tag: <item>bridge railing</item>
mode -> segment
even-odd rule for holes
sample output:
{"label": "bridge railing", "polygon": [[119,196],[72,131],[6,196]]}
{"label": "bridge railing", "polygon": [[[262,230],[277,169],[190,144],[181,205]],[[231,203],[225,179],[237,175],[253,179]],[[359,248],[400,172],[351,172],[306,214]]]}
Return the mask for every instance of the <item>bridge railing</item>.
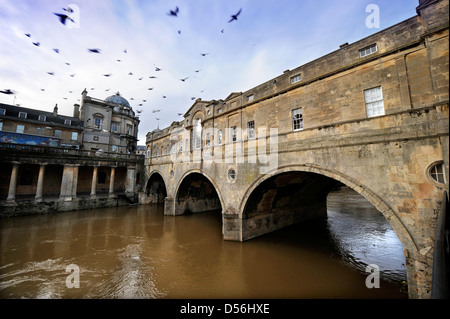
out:
{"label": "bridge railing", "polygon": [[134,160],[139,158],[142,156],[132,153],[125,153],[109,152],[89,150],[85,150],[72,148],[56,147],[37,145],[16,144],[12,143],[8,143],[0,142],[0,151],[3,152],[30,153],[34,153],[54,155],[68,155],[84,157],[101,157],[106,158],[127,159]]}
{"label": "bridge railing", "polygon": [[450,253],[449,240],[449,234],[450,218],[448,210],[449,210],[449,200],[447,191],[444,191],[443,198],[443,202],[438,222],[437,232],[435,241],[433,267],[431,299],[449,299],[449,284],[450,272],[449,265],[450,267],[449,257]]}

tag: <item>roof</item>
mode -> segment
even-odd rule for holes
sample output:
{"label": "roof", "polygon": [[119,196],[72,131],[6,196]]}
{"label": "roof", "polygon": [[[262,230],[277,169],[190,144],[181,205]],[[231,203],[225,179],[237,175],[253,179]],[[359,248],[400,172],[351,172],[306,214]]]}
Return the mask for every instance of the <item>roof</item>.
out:
{"label": "roof", "polygon": [[119,92],[118,92],[114,95],[110,96],[105,99],[106,102],[108,102],[125,106],[130,107],[131,107],[129,103],[126,99],[121,96]]}

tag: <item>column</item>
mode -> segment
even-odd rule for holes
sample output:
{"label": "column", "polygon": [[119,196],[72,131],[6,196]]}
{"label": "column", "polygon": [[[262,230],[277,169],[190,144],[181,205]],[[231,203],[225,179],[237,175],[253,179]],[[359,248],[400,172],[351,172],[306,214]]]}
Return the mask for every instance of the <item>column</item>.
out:
{"label": "column", "polygon": [[135,167],[128,167],[127,171],[126,182],[126,193],[132,193],[134,196],[136,180],[135,175]]}
{"label": "column", "polygon": [[96,190],[97,180],[98,170],[98,166],[94,166],[93,169],[93,175],[91,187],[91,194],[90,194],[92,198],[95,198],[96,196]]}
{"label": "column", "polygon": [[109,190],[109,197],[112,198],[114,197],[114,187],[115,171],[115,167],[111,167],[110,179]]}
{"label": "column", "polygon": [[40,165],[39,173],[38,177],[36,194],[35,197],[35,201],[38,202],[42,201],[43,189],[43,185],[45,169],[47,163],[45,163]]}
{"label": "column", "polygon": [[13,203],[15,202],[15,198],[17,181],[18,172],[19,164],[18,162],[13,162],[13,165],[11,173],[9,188],[8,192],[7,203]]}
{"label": "column", "polygon": [[73,176],[72,193],[72,197],[73,199],[77,198],[77,187],[78,181],[79,165],[75,165],[74,169],[73,170]]}
{"label": "column", "polygon": [[61,185],[60,195],[60,199],[66,201],[72,201],[72,195],[74,176],[74,166],[72,165],[65,165],[64,167]]}

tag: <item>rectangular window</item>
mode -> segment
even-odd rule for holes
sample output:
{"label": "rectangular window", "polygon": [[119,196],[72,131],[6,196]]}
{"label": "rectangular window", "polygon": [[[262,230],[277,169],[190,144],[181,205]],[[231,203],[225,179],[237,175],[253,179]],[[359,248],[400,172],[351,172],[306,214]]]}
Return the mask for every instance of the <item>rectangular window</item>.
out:
{"label": "rectangular window", "polygon": [[25,112],[19,112],[18,117],[21,118],[26,119],[27,117],[27,113]]}
{"label": "rectangular window", "polygon": [[301,81],[301,76],[300,74],[292,77],[291,76],[290,82],[291,80],[291,84],[293,84],[297,82]]}
{"label": "rectangular window", "polygon": [[77,141],[78,139],[78,132],[72,132],[71,139],[73,141]]}
{"label": "rectangular window", "polygon": [[111,148],[112,152],[118,152],[118,146],[116,145],[112,145]]}
{"label": "rectangular window", "polygon": [[67,125],[71,125],[71,120],[66,120],[68,119],[64,120],[64,124]]}
{"label": "rectangular window", "polygon": [[381,86],[365,90],[364,93],[367,115],[369,117],[373,117],[377,116],[384,115],[384,104],[383,99],[382,90]]}
{"label": "rectangular window", "polygon": [[23,125],[17,125],[16,128],[16,133],[24,133],[25,126]]}
{"label": "rectangular window", "polygon": [[254,94],[250,94],[252,95],[247,96],[247,101],[253,101],[254,99]]}
{"label": "rectangular window", "polygon": [[111,127],[111,131],[114,133],[119,133],[120,128],[120,124],[116,122],[113,122]]}
{"label": "rectangular window", "polygon": [[146,153],[146,157],[149,158],[150,158],[150,150],[147,150]]}
{"label": "rectangular window", "polygon": [[363,57],[371,54],[377,52],[377,46],[378,45],[374,44],[369,46],[365,48],[364,48],[359,51],[360,53],[360,57]]}
{"label": "rectangular window", "polygon": [[39,121],[46,121],[46,116],[44,115],[39,115],[38,118]]}
{"label": "rectangular window", "polygon": [[127,133],[128,135],[132,135],[132,125],[128,124],[127,125]]}
{"label": "rectangular window", "polygon": [[54,135],[55,137],[60,138],[61,138],[62,134],[62,131],[60,130],[56,130],[55,128]]}
{"label": "rectangular window", "polygon": [[3,122],[0,121],[0,131],[2,131],[3,127]]}
{"label": "rectangular window", "polygon": [[295,131],[298,131],[303,129],[303,121],[302,108],[298,108],[293,110],[292,111],[293,130]]}
{"label": "rectangular window", "polygon": [[237,139],[237,131],[236,126],[232,126],[234,127],[231,127],[231,139],[234,143]]}
{"label": "rectangular window", "polygon": [[249,121],[247,124],[247,129],[248,139],[255,139],[255,125],[254,121]]}
{"label": "rectangular window", "polygon": [[218,130],[217,137],[218,135],[218,145],[222,145],[222,130]]}
{"label": "rectangular window", "polygon": [[4,109],[0,109],[0,115],[5,115],[6,114],[6,110]]}
{"label": "rectangular window", "polygon": [[222,113],[222,108],[219,108],[217,112],[218,114]]}
{"label": "rectangular window", "polygon": [[44,135],[44,128],[42,127],[37,127],[36,130],[38,135]]}
{"label": "rectangular window", "polygon": [[101,129],[102,125],[102,119],[100,118],[94,118],[94,128],[97,129]]}

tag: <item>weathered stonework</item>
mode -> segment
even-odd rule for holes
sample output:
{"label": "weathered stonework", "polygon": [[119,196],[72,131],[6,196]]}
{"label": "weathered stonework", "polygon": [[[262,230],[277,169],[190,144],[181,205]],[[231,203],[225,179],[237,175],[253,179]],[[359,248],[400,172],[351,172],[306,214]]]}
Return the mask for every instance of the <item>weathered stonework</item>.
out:
{"label": "weathered stonework", "polygon": [[[182,122],[174,122],[169,128],[147,133],[146,190],[150,190],[155,179],[165,186],[165,215],[175,215],[184,212],[176,207],[185,200],[178,196],[200,178],[185,183],[194,173],[202,175],[214,188],[222,210],[224,239],[242,241],[323,213],[326,194],[337,182],[347,185],[370,201],[386,218],[402,243],[407,264],[408,287],[410,298],[429,298],[430,291],[435,233],[443,191],[448,190],[449,165],[448,160],[449,124],[448,93],[449,86],[448,31],[448,0],[435,1],[421,1],[416,16],[283,74],[243,93],[232,93],[224,100],[196,101],[186,113]],[[383,112],[374,117],[369,114],[366,92],[377,87],[382,93]],[[429,169],[437,163],[443,167],[445,183],[432,180]],[[374,53],[360,58],[360,50],[375,44],[378,50]],[[301,126],[295,127],[294,114],[301,107]],[[201,193],[190,198],[192,205],[203,197]],[[142,203],[152,193],[141,194]],[[292,78],[299,75],[302,80],[292,83]]]}

